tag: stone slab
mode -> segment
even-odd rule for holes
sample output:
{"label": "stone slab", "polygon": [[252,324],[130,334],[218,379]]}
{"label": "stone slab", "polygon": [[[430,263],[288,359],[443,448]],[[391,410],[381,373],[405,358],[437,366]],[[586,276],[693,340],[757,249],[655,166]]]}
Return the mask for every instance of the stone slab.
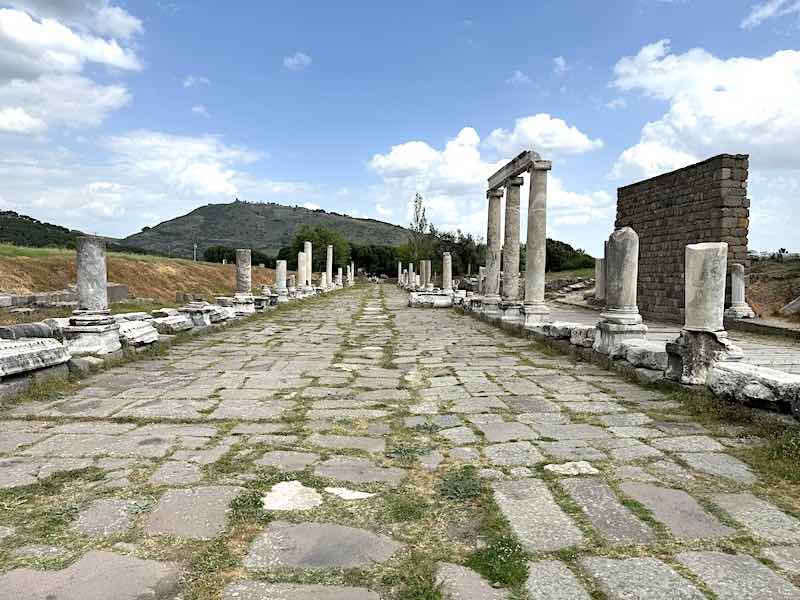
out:
{"label": "stone slab", "polygon": [[314,453],[291,451],[283,451],[282,450],[266,452],[262,457],[255,461],[255,465],[274,467],[284,472],[301,471],[318,460],[320,456]]}
{"label": "stone slab", "polygon": [[526,441],[520,441],[489,445],[484,448],[483,452],[491,464],[502,466],[531,466],[545,461],[544,457],[534,445]]}
{"label": "stone slab", "polygon": [[328,478],[356,483],[366,483],[377,482],[393,484],[399,483],[404,477],[406,473],[403,469],[391,467],[380,467],[371,463],[368,459],[355,457],[335,456],[319,464],[314,471],[315,475]]}
{"label": "stone slab", "polygon": [[509,596],[508,592],[494,588],[477,573],[471,569],[460,565],[449,563],[438,563],[436,571],[436,583],[441,587],[444,600],[507,600]]}
{"label": "stone slab", "polygon": [[598,583],[599,588],[609,600],[704,600],[705,596],[691,583],[662,561],[652,558],[611,559],[593,557],[578,560],[581,568]]}
{"label": "stone slab", "polygon": [[592,600],[584,587],[580,584],[577,578],[563,562],[555,560],[543,560],[527,564],[529,574],[525,586],[530,600]]}
{"label": "stone slab", "polygon": [[719,494],[712,497],[713,502],[754,535],[774,544],[800,544],[800,520],[787,514],[768,502],[757,497],[750,493],[738,493],[734,494]]}
{"label": "stone slab", "polygon": [[312,445],[335,449],[353,449],[362,450],[373,453],[382,453],[385,449],[385,441],[381,438],[357,436],[329,435],[314,434],[307,439],[307,443]]}
{"label": "stone slab", "polygon": [[248,580],[241,580],[236,582],[228,584],[223,591],[221,600],[381,600],[378,594],[365,588],[360,588],[344,586],[326,586],[328,585],[271,583]]}
{"label": "stone slab", "polygon": [[233,486],[208,486],[188,489],[169,490],[161,497],[157,506],[146,523],[145,532],[151,535],[163,534],[192,539],[211,539],[224,529],[229,505],[244,489]]}
{"label": "stone slab", "polygon": [[786,546],[778,546],[763,549],[762,553],[765,557],[773,562],[779,567],[791,575],[795,576],[800,575],[800,547]]}
{"label": "stone slab", "polygon": [[746,484],[751,484],[757,482],[757,477],[746,464],[734,457],[727,454],[719,453],[713,453],[694,452],[690,453],[679,453],[678,456],[692,468],[700,472]]}
{"label": "stone slab", "polygon": [[133,518],[142,505],[134,500],[107,498],[103,498],[94,501],[80,512],[76,520],[72,525],[72,529],[77,532],[92,537],[103,537],[113,535],[122,534],[133,526]]}
{"label": "stone slab", "polygon": [[522,423],[516,422],[493,421],[480,423],[476,425],[481,431],[489,443],[499,443],[520,440],[525,440],[538,439],[538,434],[528,426]]}

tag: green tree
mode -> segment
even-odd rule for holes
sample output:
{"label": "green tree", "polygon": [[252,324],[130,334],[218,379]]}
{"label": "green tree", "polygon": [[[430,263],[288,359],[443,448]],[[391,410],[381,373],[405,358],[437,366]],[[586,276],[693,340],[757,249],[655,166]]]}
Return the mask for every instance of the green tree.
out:
{"label": "green tree", "polygon": [[344,266],[350,262],[350,244],[335,230],[322,226],[313,227],[306,225],[296,232],[291,248],[291,255],[296,268],[297,254],[303,250],[305,241],[310,241],[312,245],[312,268],[316,273],[326,270],[327,252],[327,245],[334,245],[334,267]]}

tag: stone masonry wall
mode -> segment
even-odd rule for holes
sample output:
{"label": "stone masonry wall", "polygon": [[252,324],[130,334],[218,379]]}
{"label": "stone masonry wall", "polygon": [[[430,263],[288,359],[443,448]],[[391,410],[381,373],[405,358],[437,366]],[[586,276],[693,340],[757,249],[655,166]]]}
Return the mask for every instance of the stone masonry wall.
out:
{"label": "stone masonry wall", "polygon": [[693,165],[618,189],[616,228],[628,226],[633,228],[640,238],[638,293],[638,306],[645,318],[684,322],[684,258],[686,245],[701,242],[727,242],[729,246],[728,263],[740,262],[749,273],[750,263],[747,252],[750,202],[746,195],[749,155],[732,155],[722,154]]}

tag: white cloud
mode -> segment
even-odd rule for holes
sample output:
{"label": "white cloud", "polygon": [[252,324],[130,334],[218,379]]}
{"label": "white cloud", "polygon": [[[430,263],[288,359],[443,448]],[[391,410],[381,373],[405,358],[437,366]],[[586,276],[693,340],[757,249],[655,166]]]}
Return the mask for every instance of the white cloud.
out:
{"label": "white cloud", "polygon": [[553,117],[545,112],[534,115],[517,119],[513,130],[509,131],[501,128],[492,131],[487,140],[487,145],[506,155],[513,155],[525,149],[532,149],[540,153],[545,159],[552,155],[581,153],[601,148],[604,143],[599,139],[592,139],[574,126],[568,125],[564,120]]}
{"label": "white cloud", "polygon": [[192,193],[206,197],[235,196],[239,191],[234,179],[238,174],[236,167],[252,163],[261,158],[259,154],[249,149],[225,145],[218,137],[208,135],[199,137],[177,136],[155,131],[140,130],[106,139],[102,144],[115,154],[114,162],[119,170],[130,171],[144,177],[155,176],[168,186],[182,193]]}
{"label": "white cloud", "polygon": [[800,14],[800,1],[796,0],[766,0],[768,1],[753,5],[749,13],[740,23],[740,27],[746,29],[751,29],[761,24],[768,19],[794,14]]}
{"label": "white cloud", "polygon": [[613,99],[606,103],[606,107],[613,110],[623,109],[627,107],[627,102],[623,97],[618,97]]}
{"label": "white cloud", "polygon": [[91,30],[103,35],[108,35],[125,40],[143,32],[143,26],[141,20],[133,16],[121,7],[113,5],[107,0],[7,0],[7,4],[42,19],[53,19],[82,30]]}
{"label": "white cloud", "polygon": [[312,58],[308,55],[302,52],[296,52],[296,53],[283,59],[284,66],[290,70],[300,70],[309,66],[312,62]]}
{"label": "white cloud", "polygon": [[381,218],[386,219],[390,218],[394,215],[394,211],[392,209],[384,207],[381,203],[377,203],[375,207],[376,212]]}
{"label": "white cloud", "polygon": [[183,87],[188,88],[197,87],[203,85],[207,86],[211,84],[211,80],[206,77],[202,76],[196,76],[190,74],[185,77],[183,81]]}
{"label": "white cloud", "polygon": [[210,114],[205,106],[201,104],[192,107],[191,110],[192,113],[206,118],[210,118]]}
{"label": "white cloud", "polygon": [[[14,4],[25,7],[38,18],[20,10],[0,8],[0,113],[4,117],[0,131],[22,134],[39,134],[53,125],[76,127],[98,125],[112,112],[125,105],[131,99],[127,89],[121,84],[102,85],[82,74],[87,64],[94,64],[122,71],[138,71],[144,67],[132,47],[121,46],[116,39],[105,39],[94,34],[114,31],[131,35],[140,29],[126,27],[122,22],[109,24],[97,19],[122,15],[115,7],[103,2],[88,2],[81,4],[67,0],[57,3],[31,0]],[[69,20],[74,30],[53,18],[62,17]]]}
{"label": "white cloud", "polygon": [[307,202],[303,204],[302,203],[302,207],[307,209],[310,210],[319,210],[322,208],[319,204],[311,202]]}
{"label": "white cloud", "polygon": [[553,70],[554,74],[558,77],[564,76],[569,69],[569,66],[564,56],[558,56],[553,59]]}
{"label": "white cloud", "polygon": [[612,85],[625,92],[635,91],[670,104],[667,112],[660,118],[644,125],[639,142],[622,153],[611,171],[610,176],[630,178],[653,175],[662,171],[680,167],[717,153],[751,153],[751,165],[764,168],[800,168],[800,51],[784,50],[763,58],[740,57],[721,59],[698,47],[680,55],[671,53],[668,39],[642,47],[636,56],[622,58],[615,66]]}
{"label": "white cloud", "polygon": [[505,83],[516,84],[530,84],[532,80],[531,80],[529,76],[523,72],[519,70],[515,70],[511,77],[507,78]]}

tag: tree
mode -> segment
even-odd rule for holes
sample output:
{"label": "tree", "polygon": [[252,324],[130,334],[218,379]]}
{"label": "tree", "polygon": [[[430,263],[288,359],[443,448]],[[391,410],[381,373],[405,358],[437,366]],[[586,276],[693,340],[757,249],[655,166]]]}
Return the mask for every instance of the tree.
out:
{"label": "tree", "polygon": [[335,267],[348,265],[350,258],[350,244],[335,230],[322,226],[312,227],[305,224],[295,235],[291,248],[291,255],[296,268],[297,254],[303,250],[305,241],[310,241],[312,245],[312,270],[319,273],[326,269],[327,259],[327,245],[334,245],[334,255],[333,262]]}

